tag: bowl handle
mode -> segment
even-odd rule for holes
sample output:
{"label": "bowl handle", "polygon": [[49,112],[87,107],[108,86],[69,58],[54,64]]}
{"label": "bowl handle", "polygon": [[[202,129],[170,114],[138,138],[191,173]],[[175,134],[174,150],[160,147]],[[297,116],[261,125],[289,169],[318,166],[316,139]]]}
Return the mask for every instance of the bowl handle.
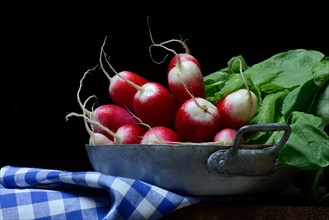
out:
{"label": "bowl handle", "polygon": [[[242,127],[238,130],[232,147],[228,149],[224,150],[219,150],[213,153],[208,157],[207,164],[208,169],[222,175],[229,176],[237,175],[242,176],[261,176],[268,175],[272,173],[279,168],[280,164],[276,157],[276,153],[287,141],[291,133],[291,128],[288,124],[272,123],[267,124],[255,124],[247,125]],[[265,148],[259,149],[240,149],[240,141],[244,133],[253,131],[267,132],[280,131],[284,131],[284,132],[280,140],[275,144]]]}

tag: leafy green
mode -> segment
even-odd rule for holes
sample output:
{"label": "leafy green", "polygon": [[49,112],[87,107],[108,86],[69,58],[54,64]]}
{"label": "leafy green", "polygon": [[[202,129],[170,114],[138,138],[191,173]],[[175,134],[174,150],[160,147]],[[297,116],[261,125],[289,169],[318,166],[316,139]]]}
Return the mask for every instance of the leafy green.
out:
{"label": "leafy green", "polygon": [[253,82],[256,86],[260,86],[269,83],[277,85],[284,88],[291,89],[295,87],[303,84],[304,82],[314,78],[313,69],[320,65],[320,61],[326,56],[320,52],[311,50],[299,49],[289,51],[277,54],[264,61],[254,65],[245,71],[245,74],[250,74]]}
{"label": "leafy green", "polygon": [[283,103],[282,108],[282,113],[286,119],[288,118],[290,114],[294,111],[298,111],[309,112],[310,107],[311,107],[310,103],[312,103],[316,93],[318,91],[319,87],[315,84],[313,79],[308,79],[308,80],[299,86],[294,89],[288,94]]}
{"label": "leafy green", "polygon": [[[300,49],[295,49],[277,54],[261,62],[249,67],[245,61],[241,56],[234,57],[228,62],[228,66],[205,77],[205,84],[208,89],[206,92],[206,96],[211,102],[215,103],[230,93],[240,88],[245,86],[242,80],[237,67],[237,61],[243,61],[243,73],[251,90],[255,93],[259,101],[258,112],[248,123],[250,124],[265,123],[284,123],[290,125],[292,131],[288,140],[278,153],[278,159],[284,163],[297,167],[302,170],[312,170],[320,174],[324,167],[329,167],[329,138],[325,130],[329,123],[329,58],[319,51]],[[258,144],[273,144],[278,142],[282,136],[281,132],[263,133],[265,132],[254,132],[244,137],[245,143]],[[320,180],[315,179],[311,191],[315,189]],[[315,191],[310,194],[316,195]]]}
{"label": "leafy green", "polygon": [[[322,119],[318,117],[306,113],[294,111],[291,115],[291,117],[288,122],[290,124],[292,131],[288,141],[280,150],[278,154],[279,159],[283,162],[297,167],[304,170],[309,170],[316,169],[329,166],[329,139],[327,134],[321,128],[321,123]],[[273,139],[276,143],[280,138],[277,134],[273,134],[277,136]]]}
{"label": "leafy green", "polygon": [[322,88],[317,95],[315,102],[312,107],[312,108],[311,112],[315,115],[316,115],[322,118],[323,119],[322,123],[322,127],[325,127],[329,125],[329,83],[329,79],[328,82]]}

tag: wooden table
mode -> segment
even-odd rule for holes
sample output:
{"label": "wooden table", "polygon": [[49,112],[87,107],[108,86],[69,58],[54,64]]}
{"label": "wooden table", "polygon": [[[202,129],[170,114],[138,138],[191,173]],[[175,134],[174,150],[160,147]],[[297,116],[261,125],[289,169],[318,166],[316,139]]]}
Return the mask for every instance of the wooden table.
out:
{"label": "wooden table", "polygon": [[228,220],[237,220],[241,219],[246,220],[261,220],[263,219],[274,220],[329,220],[329,208],[324,206],[291,206],[269,205],[228,204],[214,204],[204,203],[202,204],[192,205],[181,209],[174,212],[162,218],[162,220],[182,219],[197,220],[221,220],[219,219]]}

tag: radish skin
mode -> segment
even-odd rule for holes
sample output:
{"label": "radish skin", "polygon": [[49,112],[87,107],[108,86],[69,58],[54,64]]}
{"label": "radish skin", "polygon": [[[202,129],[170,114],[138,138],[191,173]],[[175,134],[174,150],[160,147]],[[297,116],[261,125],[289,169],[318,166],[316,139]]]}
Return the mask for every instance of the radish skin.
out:
{"label": "radish skin", "polygon": [[[126,106],[128,109],[133,110],[133,99],[137,91],[137,89],[132,86],[125,81],[117,75],[116,75],[111,78],[111,80],[109,88],[109,92],[110,96],[114,103],[118,104],[122,106]],[[141,86],[145,84],[145,83],[149,81],[134,72],[128,71],[123,71],[117,74],[119,74],[120,75],[128,80],[129,80],[139,86]]]}
{"label": "radish skin", "polygon": [[193,62],[189,60],[183,60],[170,70],[167,77],[168,84],[169,88],[172,93],[176,103],[178,107],[187,100],[191,98],[191,93],[195,97],[205,98],[205,87],[202,74],[198,66]]}
{"label": "radish skin", "polygon": [[[128,110],[121,106],[114,104],[104,104],[100,106],[99,106],[93,111],[89,117],[93,120],[97,121],[98,122],[107,128],[115,133],[118,129],[120,127],[126,124],[131,124],[138,123],[138,121]],[[97,126],[93,126],[95,132],[101,133],[103,134],[112,140],[113,140],[113,136],[109,134],[101,128]]]}
{"label": "radish skin", "polygon": [[165,126],[172,127],[176,109],[174,100],[171,94],[167,88],[161,84],[156,82],[145,82],[142,86],[138,85],[124,76],[124,75],[117,72],[107,60],[108,66],[114,71],[117,77],[118,77],[128,85],[134,88],[136,92],[134,94],[132,101],[131,109],[143,123],[147,124],[150,126]]}
{"label": "radish skin", "polygon": [[160,84],[156,82],[148,82],[139,89],[135,95],[133,102],[133,108],[134,112],[137,116],[142,122],[147,124],[152,127],[157,126],[161,126],[172,127],[175,115],[176,109],[175,103],[173,98],[167,88]]}
{"label": "radish skin", "polygon": [[[202,73],[200,68],[200,64],[196,58],[191,55],[188,47],[186,43],[181,40],[173,39],[160,43],[155,43],[152,36],[149,25],[148,24],[150,37],[152,44],[149,48],[149,50],[152,60],[155,62],[152,56],[151,49],[153,47],[160,47],[165,49],[170,52],[174,53],[175,55],[171,60],[168,66],[167,73],[167,80],[169,89],[173,96],[177,107],[178,107],[192,96],[189,94],[191,94],[195,97],[205,98],[205,87]],[[180,53],[180,54],[164,45],[174,42],[179,43],[184,47],[186,53]]]}
{"label": "radish skin", "polygon": [[116,136],[120,137],[120,142],[117,143],[124,144],[140,144],[142,139],[142,138],[147,130],[144,126],[137,124],[126,124],[117,129]]}
{"label": "radish skin", "polygon": [[[86,128],[90,136],[89,143],[93,145],[99,145],[122,144],[140,144],[141,140],[143,136],[147,130],[144,126],[137,124],[126,124],[118,128],[117,132],[115,133],[96,121],[92,120],[86,116],[82,114],[78,114],[73,112],[66,116],[67,121],[69,117],[74,116],[79,117],[83,117],[85,122]],[[107,136],[102,133],[92,131],[89,127],[87,123],[93,125],[95,129],[96,127],[100,129],[108,134]],[[108,135],[112,136],[114,140],[113,141],[107,137]]]}
{"label": "radish skin", "polygon": [[170,70],[173,68],[179,64],[177,63],[187,60],[191,61],[195,63],[200,70],[201,68],[201,66],[198,60],[188,52],[184,52],[186,53],[181,53],[174,56],[170,61],[168,65],[167,74],[169,74]]}
{"label": "radish skin", "polygon": [[238,129],[244,125],[246,125],[251,118],[256,114],[257,110],[257,99],[256,95],[252,92],[246,89],[240,89],[236,91],[229,94],[220,100],[215,104],[222,117],[221,124],[221,128],[230,127],[228,128]]}
{"label": "radish skin", "polygon": [[[119,105],[126,107],[131,110],[133,110],[132,103],[134,96],[137,91],[137,89],[130,84],[128,83],[124,80],[121,78],[124,78],[130,81],[139,86],[141,86],[147,82],[149,81],[145,78],[131,71],[122,71],[118,73],[117,73],[109,62],[107,58],[107,56],[104,50],[104,47],[106,40],[107,37],[105,37],[103,44],[101,48],[99,60],[100,66],[103,72],[110,82],[109,89],[109,95],[113,102]],[[115,76],[111,77],[110,76],[105,69],[105,68],[102,61],[103,55],[107,65],[116,73]]]}
{"label": "radish skin", "polygon": [[161,126],[155,126],[157,127],[152,127],[146,131],[141,141],[141,144],[169,144],[172,142],[179,142],[182,140],[181,139],[177,133],[173,130],[167,127]]}
{"label": "radish skin", "polygon": [[78,114],[73,112],[66,115],[66,120],[67,120],[72,116],[76,116],[83,117],[86,130],[89,135],[89,139],[88,143],[91,145],[110,145],[114,144],[114,142],[106,136],[103,134],[99,133],[95,133],[93,129],[89,127],[90,121],[90,120],[86,115],[85,107],[87,103],[90,99],[94,97],[95,96],[91,96],[87,98],[83,105],[84,108],[81,110],[83,110],[83,114]]}
{"label": "radish skin", "polygon": [[[220,130],[215,134],[214,139],[215,144],[218,144],[228,146],[233,146],[236,136],[237,130],[230,128],[224,128]],[[241,138],[239,142],[241,144],[245,143],[244,142],[242,138]]]}
{"label": "radish skin", "polygon": [[180,137],[183,141],[194,142],[206,142],[212,140],[220,125],[221,115],[220,115],[216,106],[204,98],[197,97],[195,98],[191,98],[184,102],[177,111],[175,118],[175,130]]}
{"label": "radish skin", "polygon": [[[88,74],[97,67],[97,66],[92,69],[87,70],[84,74],[80,81],[80,85],[77,93],[77,97],[78,103],[83,111],[83,114],[88,118],[93,121],[99,122],[102,125],[115,133],[119,127],[125,124],[133,124],[139,121],[125,108],[119,105],[110,103],[111,104],[104,104],[97,107],[92,111],[87,110],[85,106],[80,99],[80,93],[83,85],[83,81]],[[94,132],[103,134],[111,140],[113,140],[113,136],[111,135],[103,129],[98,126],[92,125]]]}
{"label": "radish skin", "polygon": [[243,126],[247,124],[254,116],[257,112],[258,108],[258,100],[255,94],[251,91],[245,78],[242,71],[242,63],[239,59],[240,65],[240,72],[241,76],[246,88],[239,89],[227,95],[223,98],[218,101],[215,104],[222,117],[221,128],[229,128],[238,129]]}
{"label": "radish skin", "polygon": [[92,145],[98,146],[101,145],[113,145],[114,143],[114,142],[104,135],[100,133],[95,133],[95,132],[91,134],[89,140],[89,144]]}

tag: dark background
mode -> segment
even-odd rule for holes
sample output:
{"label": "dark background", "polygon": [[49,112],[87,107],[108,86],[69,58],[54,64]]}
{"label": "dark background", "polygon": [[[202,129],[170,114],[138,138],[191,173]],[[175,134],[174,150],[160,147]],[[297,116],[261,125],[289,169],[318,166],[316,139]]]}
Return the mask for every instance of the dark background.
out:
{"label": "dark background", "polygon": [[[241,54],[248,64],[252,65],[280,52],[300,48],[317,50],[329,56],[327,18],[321,13],[311,15],[306,11],[274,11],[272,15],[265,11],[251,14],[231,13],[224,14],[219,12],[210,16],[202,16],[195,13],[172,10],[163,16],[156,13],[135,15],[121,12],[120,16],[111,14],[116,10],[88,11],[68,10],[60,9],[52,10],[46,8],[42,10],[28,11],[13,11],[2,27],[2,56],[5,61],[2,66],[2,82],[4,90],[1,109],[6,110],[2,116],[3,143],[1,147],[0,160],[1,167],[6,165],[34,167],[79,171],[92,170],[85,149],[88,137],[81,118],[72,118],[66,122],[65,115],[69,112],[81,112],[76,97],[79,81],[85,71],[98,63],[99,51],[105,37],[108,36],[105,50],[110,56],[110,62],[117,71],[130,70],[142,75],[150,80],[165,83],[166,71],[168,60],[161,64],[156,64],[151,61],[149,53],[150,39],[147,24],[148,14],[154,41],[160,42],[175,38],[187,39],[191,54],[198,58],[203,74],[206,75],[226,66],[229,59]],[[93,94],[98,96],[99,104],[111,102],[108,96],[109,82],[102,73],[95,72],[86,79],[83,89],[83,98]],[[166,54],[164,50],[157,50],[154,55],[160,60]],[[173,43],[176,51],[183,52],[182,48]]]}

